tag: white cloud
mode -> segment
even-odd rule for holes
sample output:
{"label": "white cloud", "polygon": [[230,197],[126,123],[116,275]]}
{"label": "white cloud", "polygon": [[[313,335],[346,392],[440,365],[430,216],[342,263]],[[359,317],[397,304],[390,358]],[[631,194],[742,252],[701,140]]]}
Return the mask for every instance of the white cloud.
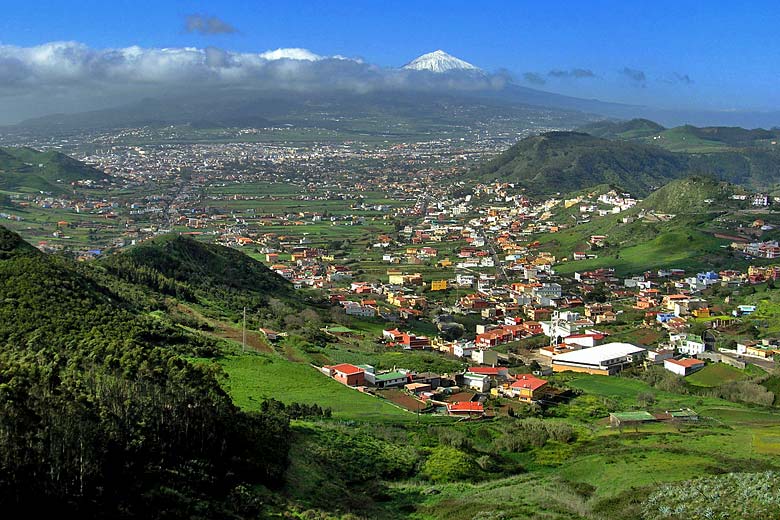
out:
{"label": "white cloud", "polygon": [[361,92],[391,89],[474,89],[495,88],[494,78],[454,77],[381,67],[343,56],[323,56],[302,48],[280,48],[258,53],[235,52],[213,47],[146,48],[135,46],[112,49],[94,49],[80,42],[62,41],[27,47],[0,44],[0,122],[41,115],[55,111],[86,110],[93,99],[95,107],[110,105],[113,98],[119,105],[134,99],[187,92],[195,88],[206,89],[231,88],[306,91],[333,89]]}
{"label": "white cloud", "polygon": [[278,49],[261,53],[258,57],[268,60],[274,60],[287,59],[292,60],[315,61],[323,59],[324,58],[306,49],[300,48],[278,48]]}

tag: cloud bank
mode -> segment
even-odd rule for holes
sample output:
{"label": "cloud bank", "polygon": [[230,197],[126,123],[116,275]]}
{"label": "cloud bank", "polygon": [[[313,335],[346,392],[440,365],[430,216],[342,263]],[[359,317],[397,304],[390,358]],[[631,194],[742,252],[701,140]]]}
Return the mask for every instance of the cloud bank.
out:
{"label": "cloud bank", "polygon": [[[95,49],[81,43],[68,41],[48,43],[31,47],[0,45],[0,118],[0,123],[53,112],[78,111],[126,103],[129,99],[176,93],[180,90],[226,88],[290,90],[295,91],[344,90],[364,93],[375,90],[401,89],[472,90],[500,89],[509,81],[506,75],[442,74],[381,67],[343,56],[323,56],[301,48],[281,48],[258,53],[233,52],[215,47],[145,48],[135,46],[113,49]],[[219,26],[199,19],[192,30],[217,30]]]}

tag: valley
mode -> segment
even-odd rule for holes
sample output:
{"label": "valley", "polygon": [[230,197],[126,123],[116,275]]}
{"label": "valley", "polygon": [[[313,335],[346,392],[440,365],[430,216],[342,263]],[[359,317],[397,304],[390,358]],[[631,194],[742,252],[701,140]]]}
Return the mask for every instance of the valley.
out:
{"label": "valley", "polygon": [[[687,508],[690,481],[715,488],[748,474],[760,489],[778,487],[778,377],[774,362],[780,351],[778,214],[774,183],[701,173],[683,152],[563,131],[524,136],[513,146],[499,135],[436,139],[344,139],[343,135],[302,133],[269,140],[270,130],[197,130],[170,127],[96,133],[87,138],[33,140],[45,153],[25,151],[25,160],[7,159],[2,169],[27,183],[5,184],[0,206],[5,287],[14,288],[24,263],[57,266],[63,272],[129,315],[170,360],[195,372],[240,415],[273,417],[286,432],[288,453],[271,481],[245,474],[205,497],[172,482],[183,504],[209,503],[213,511],[235,511],[238,489],[252,515],[309,518],[466,519],[479,518],[670,518],[652,504]],[[757,491],[742,502],[722,499],[718,510],[759,511],[757,518],[772,518],[779,506]],[[108,375],[127,363],[110,351],[93,358]],[[5,288],[8,324],[25,319],[25,310]],[[33,177],[35,166],[61,150],[73,155]],[[689,517],[707,519],[710,503],[702,503]],[[4,342],[27,353],[10,328]],[[38,334],[58,319],[36,317]],[[95,458],[96,479],[105,470]],[[112,507],[92,497],[94,507]],[[217,478],[212,467],[201,478]]]}

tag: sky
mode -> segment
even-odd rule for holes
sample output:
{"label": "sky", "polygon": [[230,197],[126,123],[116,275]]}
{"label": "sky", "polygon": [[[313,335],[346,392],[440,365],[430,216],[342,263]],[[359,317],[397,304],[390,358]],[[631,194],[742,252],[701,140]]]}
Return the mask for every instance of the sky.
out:
{"label": "sky", "polygon": [[[228,72],[232,82],[243,67],[241,78],[262,76],[255,58],[274,59],[267,51],[289,48],[306,49],[315,57],[347,57],[364,64],[363,70],[343,74],[376,74],[374,68],[398,67],[424,53],[440,48],[491,73],[500,72],[525,86],[579,97],[673,109],[780,111],[780,3],[758,0],[749,2],[608,0],[574,1],[380,1],[363,0],[267,2],[263,0],[194,2],[184,1],[4,0],[0,22],[0,107],[11,119],[24,117],[29,111],[47,111],[57,102],[69,102],[74,110],[115,103],[129,83],[169,85],[199,79],[198,74],[214,75],[214,63],[230,63],[229,71],[220,69],[220,82]],[[155,49],[194,49],[210,68],[192,69],[192,55],[184,66],[178,56],[155,54]],[[65,46],[51,46],[52,42],[72,42]],[[291,83],[296,73],[284,72]],[[90,81],[102,81],[100,89]],[[283,57],[300,57],[282,52]],[[273,79],[282,73],[275,69]]]}

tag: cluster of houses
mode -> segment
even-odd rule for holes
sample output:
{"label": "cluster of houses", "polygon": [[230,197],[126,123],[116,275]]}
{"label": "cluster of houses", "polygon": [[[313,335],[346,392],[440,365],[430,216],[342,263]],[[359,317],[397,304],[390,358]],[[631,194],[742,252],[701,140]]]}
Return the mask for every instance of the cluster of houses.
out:
{"label": "cluster of houses", "polygon": [[322,373],[347,386],[366,392],[378,390],[397,389],[405,392],[419,402],[421,409],[434,410],[438,407],[449,415],[460,416],[480,416],[484,414],[484,401],[489,393],[495,396],[501,396],[525,403],[532,403],[542,400],[551,391],[547,381],[531,374],[510,375],[507,367],[484,367],[474,366],[452,376],[429,373],[419,373],[403,369],[376,371],[371,365],[356,365],[343,363],[335,365],[327,365],[320,368]]}

